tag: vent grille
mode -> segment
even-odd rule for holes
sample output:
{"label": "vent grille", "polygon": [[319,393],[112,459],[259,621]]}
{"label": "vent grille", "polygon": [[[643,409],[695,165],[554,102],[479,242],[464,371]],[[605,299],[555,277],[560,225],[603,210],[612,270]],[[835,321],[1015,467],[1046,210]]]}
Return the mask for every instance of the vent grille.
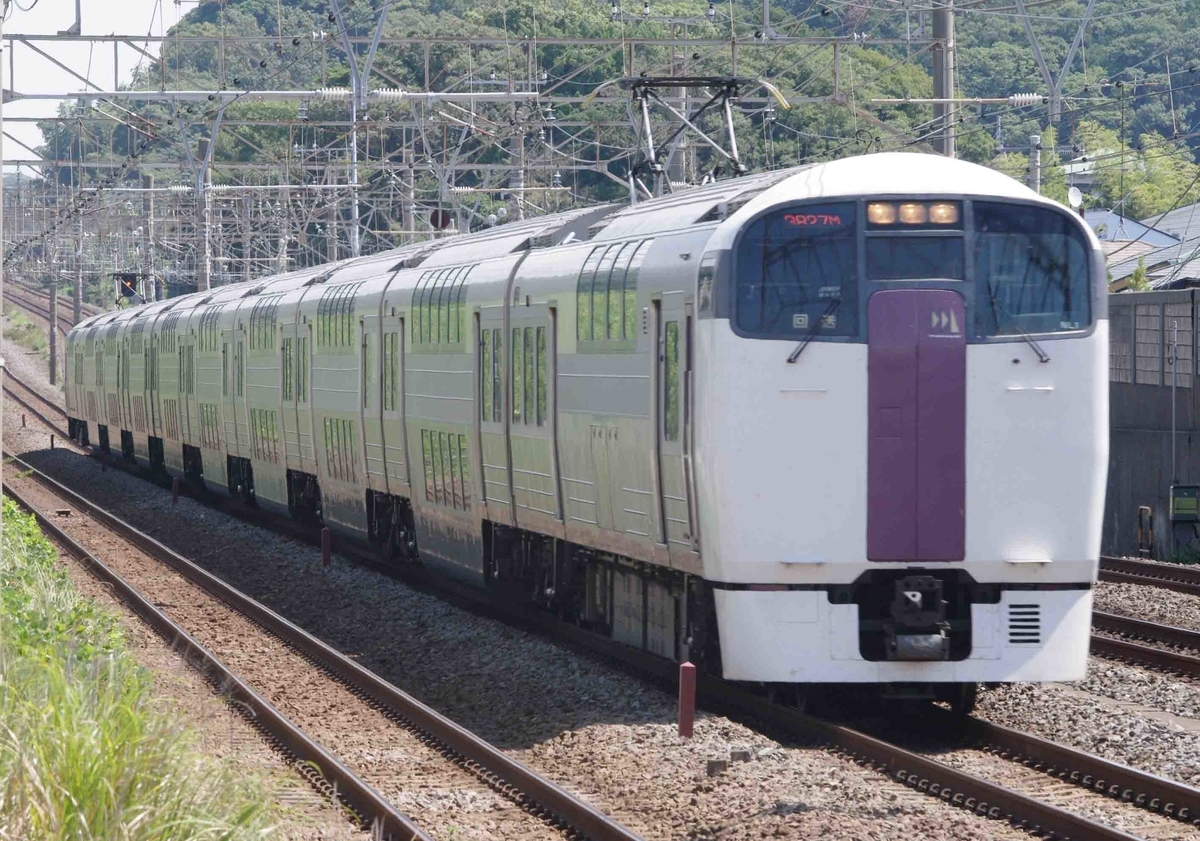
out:
{"label": "vent grille", "polygon": [[1009,604],[1008,609],[1008,643],[1017,645],[1040,644],[1041,640],[1041,626],[1040,605],[1034,604]]}

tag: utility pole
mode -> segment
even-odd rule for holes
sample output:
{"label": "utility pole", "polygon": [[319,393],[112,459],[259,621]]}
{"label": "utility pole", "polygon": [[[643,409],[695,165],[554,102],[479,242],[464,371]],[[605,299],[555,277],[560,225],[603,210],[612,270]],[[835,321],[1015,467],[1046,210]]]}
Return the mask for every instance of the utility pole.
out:
{"label": "utility pole", "polygon": [[142,287],[147,291],[147,300],[157,300],[158,296],[157,284],[154,278],[154,256],[153,252],[154,234],[154,216],[155,212],[154,191],[155,177],[151,174],[144,174],[141,179],[143,190],[142,208],[143,216],[143,277],[149,282]]}
{"label": "utility pole", "polygon": [[412,149],[407,146],[403,151],[402,156],[405,167],[401,172],[401,207],[402,227],[404,231],[404,239],[405,243],[415,241],[414,158]]}
{"label": "utility pole", "polygon": [[82,312],[84,247],[83,228],[83,217],[80,213],[76,218],[76,250],[75,273],[73,293],[73,313],[76,324],[81,320]]}
{"label": "utility pole", "polygon": [[509,179],[509,187],[514,190],[510,195],[511,216],[513,220],[520,220],[524,218],[524,210],[522,196],[525,184],[525,168],[524,135],[519,132],[510,141],[510,155],[517,165],[511,172]]}
{"label": "utility pole", "polygon": [[52,386],[57,384],[58,363],[57,359],[58,333],[58,293],[57,284],[51,284],[49,292],[49,381]]}
{"label": "utility pole", "polygon": [[211,168],[208,164],[209,138],[201,138],[199,144],[199,159],[203,161],[204,171],[196,186],[197,194],[197,213],[200,217],[201,227],[200,233],[201,247],[197,260],[197,291],[208,291],[211,287],[212,245],[211,228],[212,205],[211,184]]}
{"label": "utility pole", "polygon": [[249,283],[252,277],[252,262],[251,258],[252,242],[252,233],[251,229],[253,213],[254,200],[248,195],[242,198],[243,217],[241,226],[242,232],[243,282]]}
{"label": "utility pole", "polygon": [[1031,135],[1029,139],[1030,144],[1029,163],[1029,187],[1040,195],[1042,190],[1042,150],[1041,137],[1038,135]]}
{"label": "utility pole", "polygon": [[327,207],[327,227],[328,231],[327,242],[327,262],[332,263],[336,262],[338,258],[337,224],[338,212],[336,197],[331,197]]}
{"label": "utility pole", "polygon": [[[935,43],[932,48],[933,68],[934,98],[949,100],[955,98],[956,53],[953,0],[942,0],[933,4],[933,36]],[[935,150],[948,157],[956,157],[954,122],[954,107],[951,103],[934,104],[934,121],[940,124],[940,130],[933,140]]]}

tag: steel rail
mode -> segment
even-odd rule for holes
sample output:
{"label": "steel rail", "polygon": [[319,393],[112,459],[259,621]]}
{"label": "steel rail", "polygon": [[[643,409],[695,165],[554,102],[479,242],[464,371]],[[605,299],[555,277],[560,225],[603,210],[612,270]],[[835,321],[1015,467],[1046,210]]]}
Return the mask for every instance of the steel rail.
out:
{"label": "steel rail", "polygon": [[54,421],[46,416],[47,415],[29,402],[6,384],[3,388],[4,394],[10,397],[16,402],[31,413],[49,427],[58,435],[65,440],[70,440],[70,436],[67,430],[65,430]]}
{"label": "steel rail", "polygon": [[851,728],[813,717],[749,693],[728,683],[701,680],[706,699],[735,706],[775,728],[782,727],[828,744],[902,783],[982,816],[1005,820],[1034,834],[1078,841],[1131,840],[1134,836],[986,780],[928,757]]}
{"label": "steel rail", "polygon": [[[1025,764],[1048,775],[1060,778],[1109,797],[1200,827],[1200,790],[1182,783],[1152,774],[1067,746],[972,716],[964,722],[966,733],[978,744],[986,747],[1004,758]],[[950,714],[939,710],[937,715],[944,715],[949,725]]]}
{"label": "steel rail", "polygon": [[596,841],[640,841],[639,836],[544,777],[406,693],[224,581],[17,457],[10,460],[32,477],[134,544],[290,645],[344,683],[383,706],[439,744],[446,753],[495,787],[514,790],[517,803],[536,815],[547,815],[566,827]]}
{"label": "steel rail", "polygon": [[333,794],[354,812],[358,821],[390,839],[401,841],[432,841],[427,835],[384,797],[294,724],[186,631],[156,607],[131,585],[52,521],[5,481],[3,491],[20,507],[34,516],[42,530],[80,561],[99,579],[112,587],[120,599],[147,622],[172,647],[200,666],[203,674],[246,711],[250,723],[274,740],[301,763],[316,769],[317,779],[309,778],[325,794]]}
{"label": "steel rail", "polygon": [[[4,378],[15,383],[45,407],[50,410],[65,417],[67,413],[63,407],[44,396],[34,388],[12,373],[6,366],[4,372]],[[18,401],[27,408],[38,413],[42,420],[48,423],[57,423],[50,421],[38,410],[32,408],[29,403],[21,399],[13,391],[8,390]]]}
{"label": "steel rail", "polygon": [[[29,312],[49,323],[50,315],[48,308],[44,308],[6,290],[4,299]],[[59,315],[58,331],[65,336],[75,326],[71,318]]]}
{"label": "steel rail", "polygon": [[1186,676],[1200,677],[1200,657],[1182,653],[1169,649],[1148,646],[1117,638],[1091,635],[1091,653],[1137,665],[1149,666]]}
{"label": "steel rail", "polygon": [[1093,611],[1093,628],[1137,639],[1174,646],[1200,652],[1200,632],[1175,626],[1156,623],[1124,616],[1097,611]]}
{"label": "steel rail", "polygon": [[1100,560],[1099,576],[1101,580],[1119,583],[1129,583],[1155,586],[1195,595],[1200,595],[1200,569],[1181,565],[1155,563],[1133,559],[1102,556]]}

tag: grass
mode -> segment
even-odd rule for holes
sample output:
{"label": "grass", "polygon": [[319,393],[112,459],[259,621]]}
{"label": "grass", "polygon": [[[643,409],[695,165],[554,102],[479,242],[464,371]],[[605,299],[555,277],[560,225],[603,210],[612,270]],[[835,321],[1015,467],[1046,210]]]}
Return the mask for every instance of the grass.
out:
{"label": "grass", "polygon": [[41,534],[33,519],[4,499],[3,550],[0,554],[0,839],[93,841],[247,841],[268,836],[270,813],[261,783],[198,751],[195,734],[183,727],[173,706],[153,697],[150,675],[128,655],[117,618],[81,596],[57,562],[54,548]]}
{"label": "grass", "polygon": [[30,321],[26,314],[12,305],[6,305],[3,312],[9,322],[4,329],[4,337],[15,342],[25,349],[35,353],[42,354],[48,351],[48,339],[45,333],[41,328]]}

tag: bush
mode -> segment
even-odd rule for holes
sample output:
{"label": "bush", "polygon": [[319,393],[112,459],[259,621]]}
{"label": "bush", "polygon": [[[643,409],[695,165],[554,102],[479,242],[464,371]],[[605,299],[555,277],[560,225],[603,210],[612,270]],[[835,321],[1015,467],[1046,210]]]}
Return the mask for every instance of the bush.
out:
{"label": "bush", "polygon": [[182,841],[187,838],[232,841],[262,837],[267,831],[263,792],[256,782],[237,778],[229,767],[197,752],[194,733],[181,728],[170,707],[152,697],[150,676],[127,654],[117,618],[80,596],[56,560],[53,546],[40,534],[33,519],[5,500],[0,582],[0,838],[43,839],[121,839],[125,841]]}
{"label": "bush", "polygon": [[4,313],[9,323],[4,332],[4,337],[15,342],[26,349],[39,354],[46,352],[48,345],[48,338],[41,328],[33,324],[24,313],[14,307],[10,306],[5,309]]}

